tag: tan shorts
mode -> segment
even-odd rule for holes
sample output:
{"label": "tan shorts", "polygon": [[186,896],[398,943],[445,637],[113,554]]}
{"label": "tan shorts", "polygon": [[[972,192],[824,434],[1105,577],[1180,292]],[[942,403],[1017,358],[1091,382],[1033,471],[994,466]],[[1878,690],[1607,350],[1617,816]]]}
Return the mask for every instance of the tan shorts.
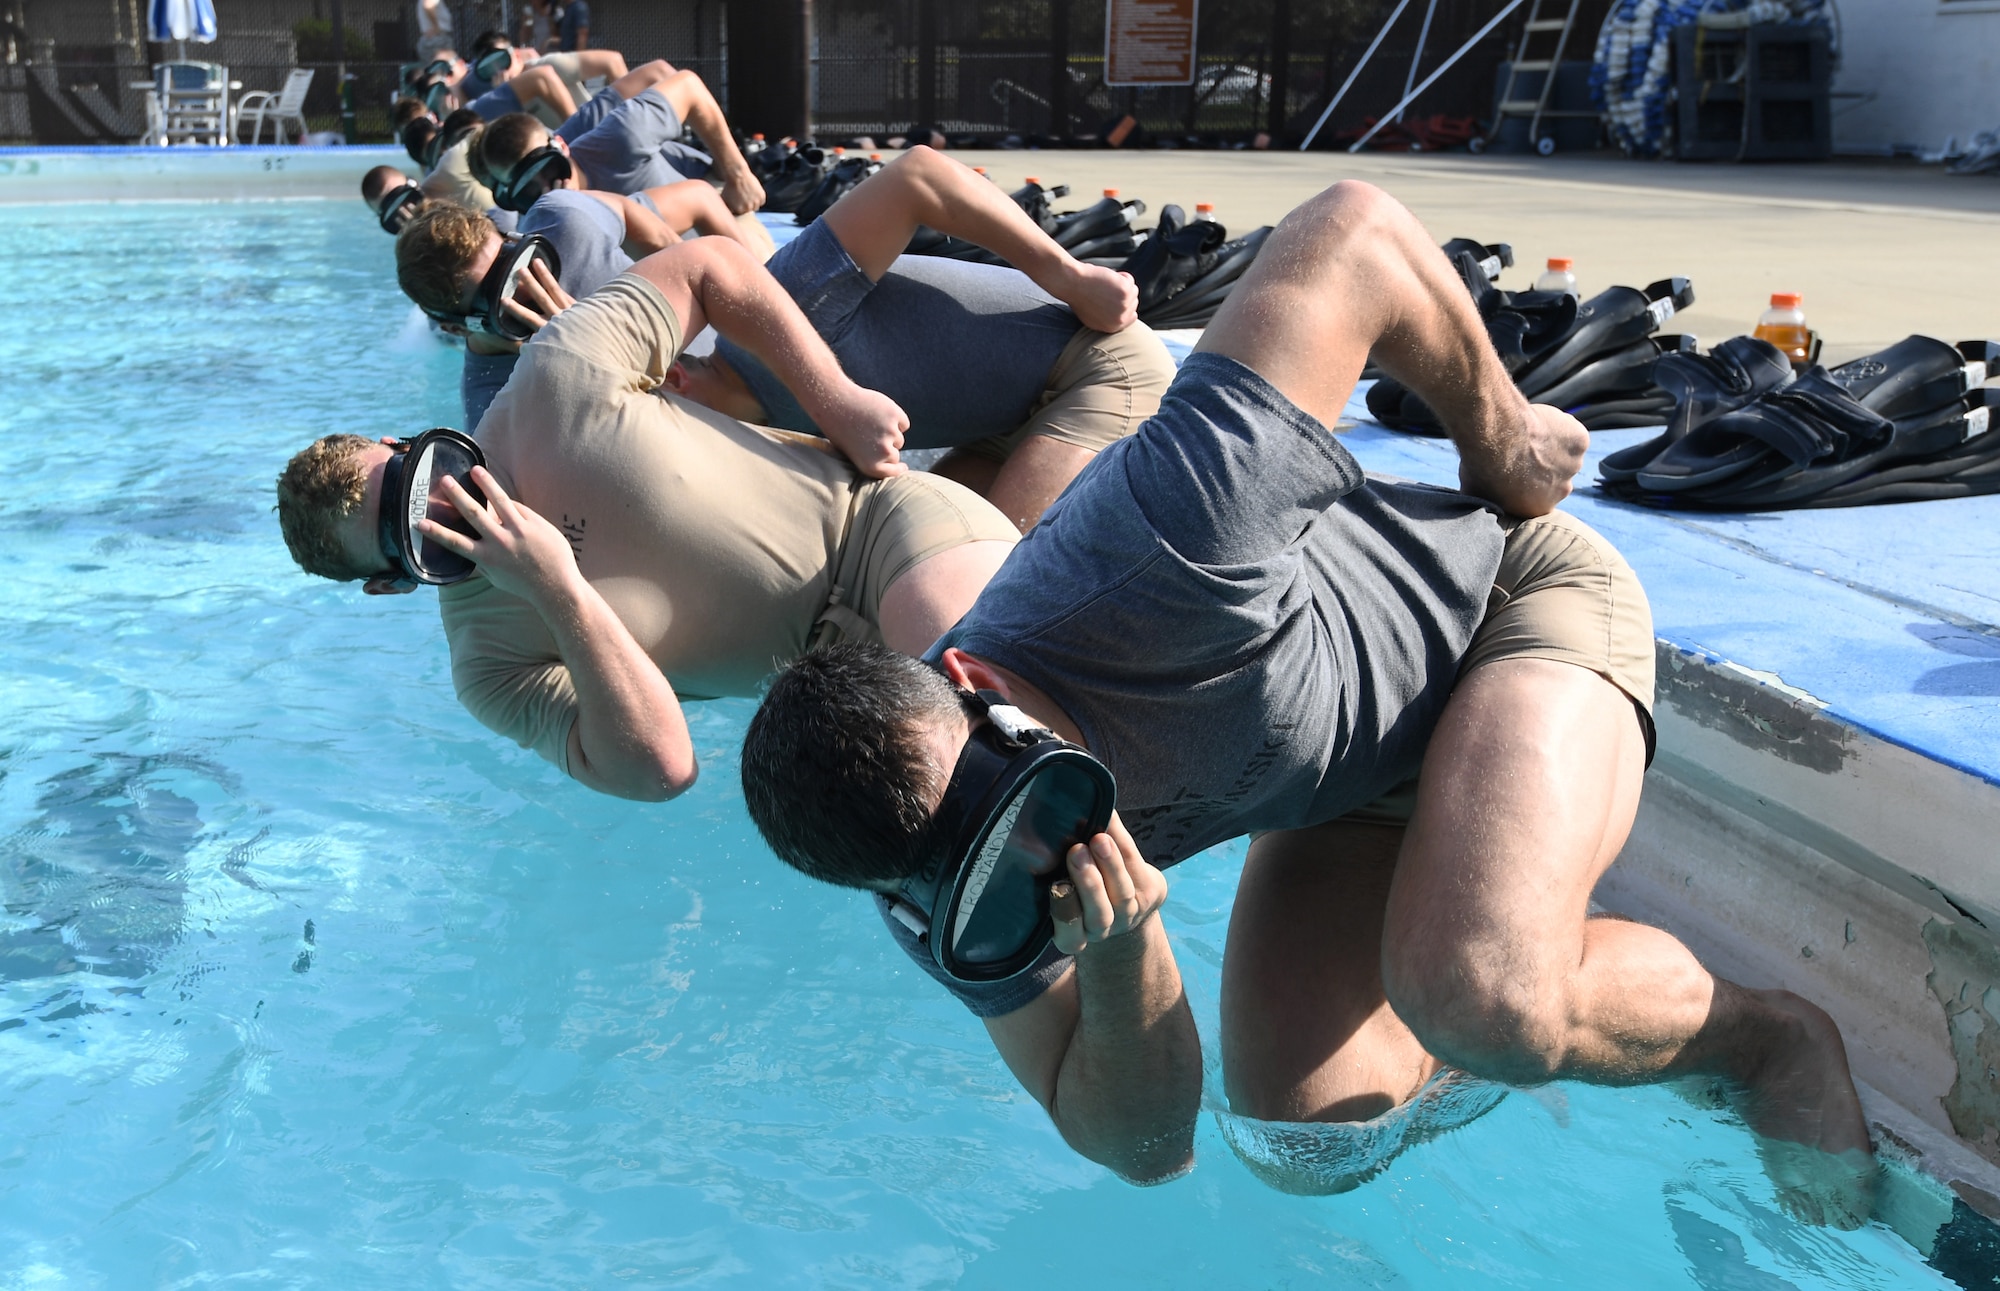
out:
{"label": "tan shorts", "polygon": [[[1654,698],[1655,651],[1650,607],[1635,572],[1607,539],[1565,512],[1511,522],[1486,614],[1460,664],[1460,679],[1477,667],[1505,659],[1536,658],[1571,663],[1602,675],[1633,701],[1650,762],[1655,742],[1651,714]],[[1406,824],[1415,809],[1417,781],[1413,778],[1341,818],[1359,823]]]}
{"label": "tan shorts", "polygon": [[1027,438],[1041,436],[1096,452],[1134,431],[1156,413],[1176,370],[1172,358],[1156,335],[1145,325],[1137,323],[1115,335],[1081,329],[1064,349],[1050,371],[1048,383],[1026,423],[1018,430],[965,444],[959,451],[1003,461]]}
{"label": "tan shorts", "polygon": [[982,497],[953,481],[929,472],[913,472],[859,486],[837,562],[830,603],[816,624],[808,648],[850,641],[880,641],[879,612],[882,595],[897,579],[928,558],[964,544],[984,540],[1018,541],[1019,530]]}

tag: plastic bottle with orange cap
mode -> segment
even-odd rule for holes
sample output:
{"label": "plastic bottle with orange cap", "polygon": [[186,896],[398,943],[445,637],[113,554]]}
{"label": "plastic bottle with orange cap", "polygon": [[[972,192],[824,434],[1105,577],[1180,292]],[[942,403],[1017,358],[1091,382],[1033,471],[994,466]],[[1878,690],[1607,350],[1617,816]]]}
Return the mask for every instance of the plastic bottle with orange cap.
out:
{"label": "plastic bottle with orange cap", "polygon": [[1577,281],[1573,271],[1573,260],[1566,257],[1552,257],[1547,260],[1545,271],[1535,282],[1533,290],[1548,292],[1564,292],[1574,297],[1579,296]]}
{"label": "plastic bottle with orange cap", "polygon": [[1760,317],[1753,334],[1756,338],[1767,341],[1782,351],[1795,368],[1804,367],[1810,360],[1813,349],[1813,334],[1804,317],[1802,294],[1780,292],[1770,295],[1769,307]]}

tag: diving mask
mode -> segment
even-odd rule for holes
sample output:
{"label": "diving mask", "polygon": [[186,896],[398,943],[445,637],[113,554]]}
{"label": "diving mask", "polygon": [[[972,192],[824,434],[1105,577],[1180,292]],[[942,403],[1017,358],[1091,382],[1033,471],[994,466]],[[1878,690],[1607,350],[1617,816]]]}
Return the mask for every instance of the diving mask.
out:
{"label": "diving mask", "polygon": [[468,578],[477,568],[471,560],[436,543],[419,531],[419,520],[428,519],[470,537],[474,532],[438,490],[444,476],[456,478],[476,502],[485,503],[483,492],[470,480],[471,468],[485,464],[483,454],[475,442],[459,431],[438,427],[397,444],[385,467],[377,521],[379,548],[403,584],[447,585]]}
{"label": "diving mask", "polygon": [[520,279],[538,258],[546,263],[552,275],[560,277],[561,261],[552,242],[539,234],[502,234],[501,246],[491,267],[475,291],[471,311],[465,314],[450,314],[424,310],[433,321],[450,324],[521,343],[534,336],[534,329],[506,312],[504,306],[516,293]]}
{"label": "diving mask", "polygon": [[1030,967],[1053,940],[1049,888],[1066,874],[1067,850],[1109,827],[1117,790],[1111,772],[1087,751],[1035,723],[996,692],[982,690],[966,701],[987,719],[972,729],[934,818],[939,835],[950,840],[949,848],[928,872],[905,883],[891,903],[890,914],[922,939],[936,964],[949,976],[963,982],[990,982],[1012,977]]}

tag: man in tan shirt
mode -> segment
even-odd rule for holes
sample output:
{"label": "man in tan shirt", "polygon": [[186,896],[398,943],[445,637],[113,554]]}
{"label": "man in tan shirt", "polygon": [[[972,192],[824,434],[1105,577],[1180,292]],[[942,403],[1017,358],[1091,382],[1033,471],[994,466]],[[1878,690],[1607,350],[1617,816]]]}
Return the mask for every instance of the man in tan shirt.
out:
{"label": "man in tan shirt", "polygon": [[[489,467],[473,473],[489,504],[443,487],[480,536],[429,534],[478,563],[477,575],[441,589],[440,602],[459,697],[480,721],[548,758],[585,785],[622,796],[658,801],[686,790],[697,773],[681,699],[752,694],[766,674],[818,643],[869,639],[918,652],[960,616],[1011,548],[1015,529],[980,497],[942,477],[909,472],[896,458],[907,419],[888,398],[853,385],[789,298],[738,245],[724,239],[700,239],[663,250],[555,318],[524,348],[515,373],[479,427]],[[375,537],[384,466],[395,449],[350,435],[326,437],[294,458],[279,482],[280,522],[293,555],[308,572],[365,583],[371,594],[402,590]],[[808,437],[750,426],[657,391],[684,340],[710,323],[779,373],[849,461]]]}

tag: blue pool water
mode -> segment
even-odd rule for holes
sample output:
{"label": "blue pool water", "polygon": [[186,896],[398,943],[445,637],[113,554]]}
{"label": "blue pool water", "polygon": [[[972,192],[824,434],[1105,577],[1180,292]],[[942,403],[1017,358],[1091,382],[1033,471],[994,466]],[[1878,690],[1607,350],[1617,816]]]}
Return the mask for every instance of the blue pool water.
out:
{"label": "blue pool water", "polygon": [[[290,451],[332,429],[382,435],[455,421],[457,355],[409,328],[384,239],[354,202],[0,209],[0,248],[14,324],[0,331],[0,426],[10,451],[0,499],[0,557],[8,572],[0,684],[0,1288],[668,1286],[1702,1287],[1717,1291],[1948,1285],[1888,1229],[1825,1233],[1783,1219],[1740,1127],[1661,1091],[1565,1088],[1509,1097],[1481,1121],[1407,1152],[1373,1183],[1341,1197],[1291,1198],[1258,1183],[1205,1118],[1197,1170],[1171,1186],[1135,1190],[1071,1154],[993,1054],[979,1025],[900,957],[864,900],[796,878],[758,844],[740,805],[734,763],[746,702],[692,709],[704,778],[681,802],[645,807],[591,795],[478,726],[455,705],[431,596],[374,599],[297,573],[276,537],[270,483]],[[1229,847],[1176,871],[1168,919],[1205,1033],[1212,1038],[1226,912],[1242,849]]]}

